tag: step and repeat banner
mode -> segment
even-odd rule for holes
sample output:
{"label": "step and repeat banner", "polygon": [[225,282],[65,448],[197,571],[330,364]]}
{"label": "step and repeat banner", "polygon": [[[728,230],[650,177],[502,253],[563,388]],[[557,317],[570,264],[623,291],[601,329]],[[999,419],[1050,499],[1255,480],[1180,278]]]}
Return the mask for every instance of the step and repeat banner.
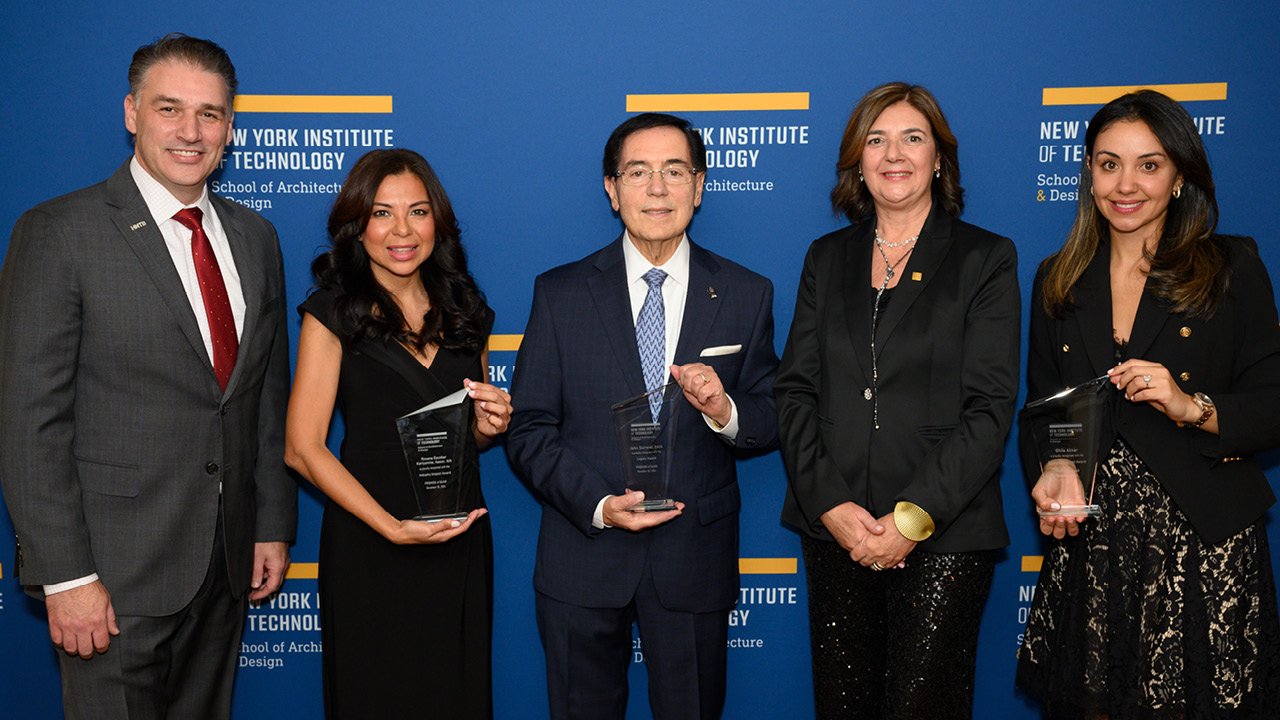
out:
{"label": "step and repeat banner", "polygon": [[[1109,2],[1041,3],[852,2],[530,3],[247,3],[233,0],[199,8],[153,2],[8,4],[0,12],[7,39],[0,47],[5,87],[1,252],[20,213],[41,201],[105,179],[132,150],[122,117],[132,50],[171,30],[211,38],[228,49],[241,79],[233,139],[212,190],[265,214],[280,232],[291,306],[302,302],[310,288],[309,262],[326,244],[326,214],[349,169],[365,151],[387,147],[417,149],[435,166],[461,220],[472,269],[497,315],[489,356],[492,382],[508,388],[537,273],[589,254],[621,231],[601,185],[600,160],[607,134],[630,113],[656,109],[686,116],[701,130],[708,149],[707,193],[689,232],[703,245],[772,278],[778,353],[789,329],[803,256],[811,240],[844,224],[828,204],[840,136],[855,101],[871,87],[895,79],[925,85],[937,96],[958,138],[968,221],[1015,239],[1025,304],[1037,262],[1058,248],[1073,217],[1086,123],[1100,105],[1133,86],[1158,86],[1183,101],[1199,127],[1215,171],[1223,231],[1256,236],[1273,277],[1280,276],[1279,138],[1280,4],[1254,1],[1215,6],[1185,1],[1123,8]],[[731,614],[727,718],[812,718],[806,594],[798,535],[778,522],[786,479],[774,453],[742,463],[741,593]],[[241,647],[234,714],[242,718],[311,718],[322,714],[317,551],[322,497],[300,480],[300,525],[289,578],[278,597],[250,612]],[[496,542],[494,665],[496,716],[503,718],[546,717],[544,662],[534,620],[531,574],[540,508],[498,451],[484,454],[481,471]],[[974,717],[1031,718],[1039,716],[1012,688],[1017,651],[1044,551],[1015,454],[1009,451],[1001,480],[1013,543],[1002,556],[981,629]],[[0,717],[60,717],[59,679],[42,606],[24,595],[15,574],[12,524],[0,511]],[[629,717],[648,717],[643,644],[634,641]],[[1264,458],[1271,478],[1280,481],[1280,454]],[[338,417],[330,439],[335,449],[344,432]]]}

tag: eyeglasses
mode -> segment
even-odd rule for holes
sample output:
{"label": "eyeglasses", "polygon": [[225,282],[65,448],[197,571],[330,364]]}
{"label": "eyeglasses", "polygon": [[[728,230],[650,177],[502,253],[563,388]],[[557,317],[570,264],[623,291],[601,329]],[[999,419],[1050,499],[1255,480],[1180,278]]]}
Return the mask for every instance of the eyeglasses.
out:
{"label": "eyeglasses", "polygon": [[673,163],[665,166],[660,170],[651,169],[645,165],[635,165],[614,173],[614,177],[619,180],[622,184],[630,186],[638,186],[650,184],[654,172],[659,173],[659,177],[667,184],[674,185],[682,185],[691,183],[698,171],[686,165]]}

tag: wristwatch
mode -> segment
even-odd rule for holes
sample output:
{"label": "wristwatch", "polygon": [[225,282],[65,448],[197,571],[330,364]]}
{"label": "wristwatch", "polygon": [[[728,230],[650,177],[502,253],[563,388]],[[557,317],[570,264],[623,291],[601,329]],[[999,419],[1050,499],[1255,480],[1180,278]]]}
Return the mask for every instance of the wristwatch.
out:
{"label": "wristwatch", "polygon": [[1197,392],[1192,395],[1191,400],[1201,409],[1201,416],[1195,421],[1188,423],[1195,428],[1200,428],[1211,418],[1215,411],[1215,406],[1213,402],[1208,396],[1201,392]]}

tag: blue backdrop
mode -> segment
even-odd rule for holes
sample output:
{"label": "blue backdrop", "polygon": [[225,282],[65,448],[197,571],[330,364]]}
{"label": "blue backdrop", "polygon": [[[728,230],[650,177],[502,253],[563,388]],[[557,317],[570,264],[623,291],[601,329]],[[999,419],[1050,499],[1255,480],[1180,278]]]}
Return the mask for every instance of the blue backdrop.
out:
{"label": "blue backdrop", "polygon": [[[158,3],[53,2],[0,7],[0,63],[9,100],[0,109],[6,144],[0,168],[9,180],[0,198],[0,226],[7,228],[32,204],[105,179],[131,151],[121,109],[133,49],[173,29],[213,39],[227,48],[240,73],[242,101],[224,169],[214,176],[217,191],[261,210],[280,230],[291,304],[301,303],[309,286],[308,262],[325,243],[324,222],[336,189],[357,157],[376,146],[418,149],[431,161],[455,203],[474,273],[498,314],[491,360],[495,383],[508,385],[536,274],[599,248],[620,232],[600,183],[600,155],[609,131],[645,102],[686,115],[705,131],[711,156],[708,191],[690,232],[704,245],[773,279],[778,351],[788,330],[803,255],[811,240],[843,224],[827,201],[840,135],[854,102],[870,87],[897,78],[925,85],[937,95],[958,138],[969,221],[1015,239],[1025,298],[1037,261],[1056,249],[1070,224],[1085,121],[1116,91],[1094,90],[1066,96],[1052,89],[1175,84],[1200,126],[1215,171],[1224,231],[1256,236],[1272,274],[1280,272],[1280,217],[1276,213],[1280,4],[1258,0],[1234,3],[988,2],[691,2],[673,6],[586,2],[433,4],[396,0],[363,6],[340,2],[252,3],[231,0],[200,8]],[[785,480],[777,453],[742,464],[742,598],[732,618],[727,717],[812,717],[805,590],[797,536],[778,522]],[[252,611],[244,637],[234,713],[241,718],[317,717],[321,713],[316,563],[321,499],[303,482],[295,569],[275,603]],[[545,717],[543,658],[534,625],[531,580],[539,508],[496,451],[483,458],[484,483],[496,537],[495,699],[498,718]],[[1013,543],[1000,563],[982,627],[974,717],[1037,717],[1012,688],[1013,667],[1042,549],[1021,472],[1010,452],[1002,480]],[[57,662],[40,605],[24,597],[13,573],[13,527],[0,512],[0,717],[59,717]],[[632,716],[648,715],[643,667],[632,669]],[[1265,458],[1274,481],[1280,456]]]}

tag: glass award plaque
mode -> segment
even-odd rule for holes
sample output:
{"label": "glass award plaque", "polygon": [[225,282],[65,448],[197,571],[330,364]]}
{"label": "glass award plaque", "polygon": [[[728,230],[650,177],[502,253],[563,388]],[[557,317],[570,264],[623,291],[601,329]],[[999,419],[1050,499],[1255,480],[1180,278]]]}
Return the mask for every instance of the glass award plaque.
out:
{"label": "glass award plaque", "polygon": [[1114,387],[1105,375],[1051,396],[1028,403],[1019,414],[1020,432],[1031,435],[1042,476],[1055,479],[1059,487],[1052,495],[1061,507],[1055,511],[1037,511],[1041,517],[1098,517],[1101,513],[1099,507],[1092,502],[1095,479],[1101,451],[1098,446],[1102,426],[1109,415]]}
{"label": "glass award plaque", "polygon": [[644,500],[627,509],[633,513],[676,510],[676,502],[667,496],[674,454],[676,426],[680,407],[684,402],[683,393],[678,383],[673,382],[613,405],[611,410],[623,466],[627,489],[645,493]]}
{"label": "glass award plaque", "polygon": [[464,388],[401,418],[396,421],[419,512],[412,519],[434,522],[442,520],[466,518],[470,509],[462,507],[462,498],[471,495],[463,485],[471,481],[461,473],[467,433],[471,432],[471,406],[467,389]]}

